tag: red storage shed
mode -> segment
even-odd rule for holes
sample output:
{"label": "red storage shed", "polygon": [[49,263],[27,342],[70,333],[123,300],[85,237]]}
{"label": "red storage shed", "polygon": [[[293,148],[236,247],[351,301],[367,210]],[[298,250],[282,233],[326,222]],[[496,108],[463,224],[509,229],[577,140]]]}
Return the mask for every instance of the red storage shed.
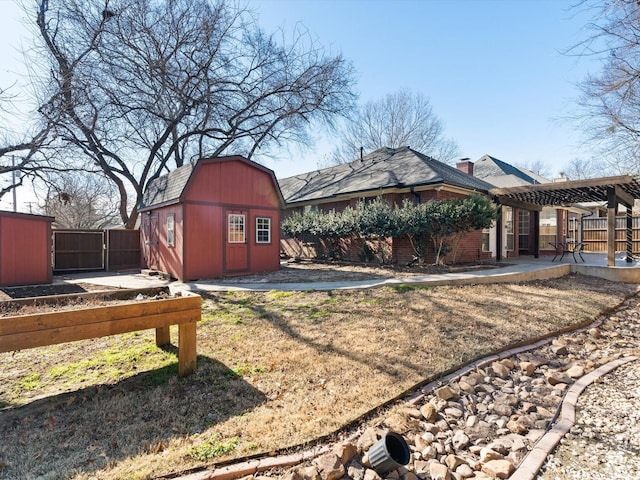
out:
{"label": "red storage shed", "polygon": [[169,274],[182,281],[276,271],[280,266],[279,232],[280,212],[284,202],[273,171],[241,156],[228,156],[200,160],[193,164],[189,163],[151,182],[145,192],[140,209],[142,220],[142,244],[144,260],[148,268]]}
{"label": "red storage shed", "polygon": [[52,243],[52,227],[53,217],[3,211],[0,211],[0,287],[52,283],[51,249]]}

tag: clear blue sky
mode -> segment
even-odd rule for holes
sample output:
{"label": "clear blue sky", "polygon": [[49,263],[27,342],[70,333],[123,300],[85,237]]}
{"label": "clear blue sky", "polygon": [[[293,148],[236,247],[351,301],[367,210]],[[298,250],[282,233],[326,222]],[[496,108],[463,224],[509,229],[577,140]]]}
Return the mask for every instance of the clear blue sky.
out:
{"label": "clear blue sky", "polygon": [[[436,113],[444,124],[446,135],[458,141],[463,156],[476,160],[486,153],[515,165],[540,160],[548,164],[554,176],[576,157],[590,158],[590,152],[582,147],[581,136],[566,119],[574,110],[578,94],[575,84],[586,76],[589,62],[560,53],[584,37],[588,16],[570,7],[578,2],[562,0],[380,0],[376,1],[354,0],[253,0],[249,3],[259,14],[262,25],[269,31],[282,26],[291,30],[300,21],[327,47],[351,60],[358,73],[358,87],[361,101],[366,102],[405,87],[418,91],[429,97]],[[315,169],[324,154],[330,151],[331,139],[323,139],[316,150],[299,155],[283,152],[280,161],[266,162],[281,177]]]}
{"label": "clear blue sky", "polygon": [[[588,16],[571,8],[575,0],[248,0],[249,7],[255,11],[267,32],[283,27],[289,31],[301,22],[328,49],[351,60],[357,72],[360,101],[365,102],[406,87],[429,96],[435,112],[444,124],[446,135],[456,140],[460,146],[462,156],[476,160],[486,153],[511,163],[520,164],[541,160],[548,164],[554,176],[576,157],[590,158],[590,152],[581,146],[581,136],[566,119],[575,109],[575,99],[579,95],[574,85],[595,65],[560,53],[586,36],[585,27]],[[20,24],[21,12],[15,5],[15,0],[0,0],[0,85],[5,86],[24,73],[18,49],[25,43],[25,27]],[[256,158],[274,170],[279,178],[315,169],[332,148],[332,139],[319,134],[316,149],[304,151],[283,148],[276,160]]]}

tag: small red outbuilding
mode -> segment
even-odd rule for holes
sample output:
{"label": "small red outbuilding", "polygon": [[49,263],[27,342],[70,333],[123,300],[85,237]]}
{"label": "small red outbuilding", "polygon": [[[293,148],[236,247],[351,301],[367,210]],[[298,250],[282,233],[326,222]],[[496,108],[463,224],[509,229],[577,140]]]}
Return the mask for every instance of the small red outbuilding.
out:
{"label": "small red outbuilding", "polygon": [[275,271],[279,269],[279,234],[280,212],[284,202],[273,171],[241,156],[228,156],[200,160],[193,164],[189,163],[151,182],[145,192],[140,209],[142,220],[142,243],[144,259],[148,268],[169,274],[182,281]]}
{"label": "small red outbuilding", "polygon": [[51,247],[52,243],[52,227],[53,217],[3,211],[0,211],[0,287],[52,283]]}

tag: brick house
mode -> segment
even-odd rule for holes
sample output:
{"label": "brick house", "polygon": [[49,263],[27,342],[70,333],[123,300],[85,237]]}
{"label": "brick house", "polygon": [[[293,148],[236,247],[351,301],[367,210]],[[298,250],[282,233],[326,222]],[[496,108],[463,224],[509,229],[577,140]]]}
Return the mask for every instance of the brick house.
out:
{"label": "brick house", "polygon": [[[355,208],[359,201],[381,197],[398,206],[406,199],[419,202],[467,197],[473,193],[486,195],[493,185],[414,150],[409,147],[395,148],[381,148],[353,162],[285,178],[278,180],[286,204],[283,216],[312,207],[324,212],[344,210],[348,206]],[[482,250],[483,237],[481,230],[467,233],[462,241],[455,261],[466,262],[491,258],[491,252]],[[391,261],[397,264],[405,264],[413,259],[413,250],[407,238],[386,239],[390,245]],[[358,260],[363,246],[351,243],[345,247],[347,260]],[[289,238],[282,241],[283,250],[288,253],[295,250]]]}

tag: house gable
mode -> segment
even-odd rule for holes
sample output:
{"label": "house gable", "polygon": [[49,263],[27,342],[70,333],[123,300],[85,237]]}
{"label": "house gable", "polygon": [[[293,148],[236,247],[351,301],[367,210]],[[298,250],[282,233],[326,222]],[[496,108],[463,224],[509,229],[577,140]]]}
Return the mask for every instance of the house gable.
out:
{"label": "house gable", "polygon": [[508,187],[533,184],[549,183],[549,180],[529,170],[514,166],[489,155],[485,155],[474,163],[474,176],[483,180],[497,187]]}

